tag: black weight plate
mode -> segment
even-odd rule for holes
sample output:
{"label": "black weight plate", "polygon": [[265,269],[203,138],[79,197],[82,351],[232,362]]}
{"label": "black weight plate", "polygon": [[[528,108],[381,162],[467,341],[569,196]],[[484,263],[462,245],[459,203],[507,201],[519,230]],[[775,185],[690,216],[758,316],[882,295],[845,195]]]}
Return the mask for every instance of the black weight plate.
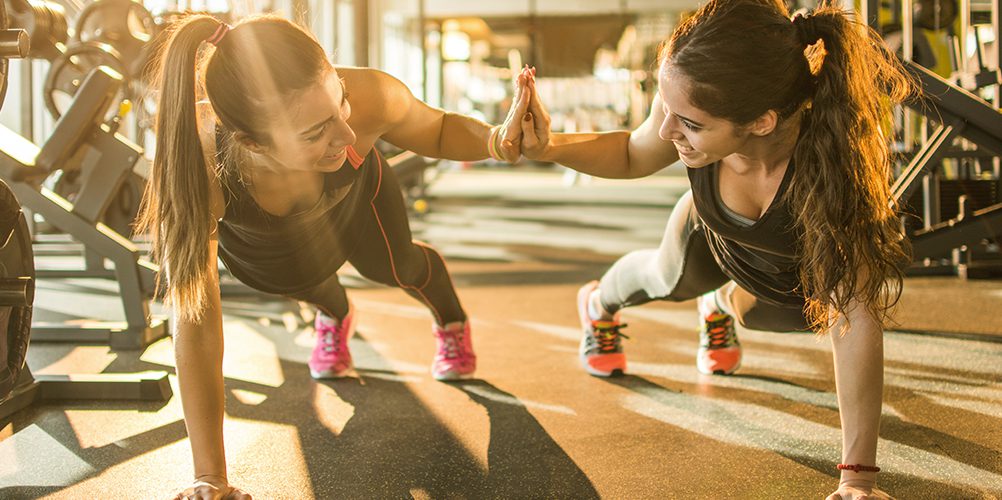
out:
{"label": "black weight plate", "polygon": [[[0,250],[0,278],[9,279],[21,277],[31,277],[27,292],[28,304],[32,304],[34,289],[34,268],[30,235],[18,201],[7,185],[0,180],[0,219],[12,221],[13,230],[9,238]],[[32,305],[25,306],[0,306],[0,401],[4,400],[14,388],[25,364],[25,357],[28,346],[31,328]]]}

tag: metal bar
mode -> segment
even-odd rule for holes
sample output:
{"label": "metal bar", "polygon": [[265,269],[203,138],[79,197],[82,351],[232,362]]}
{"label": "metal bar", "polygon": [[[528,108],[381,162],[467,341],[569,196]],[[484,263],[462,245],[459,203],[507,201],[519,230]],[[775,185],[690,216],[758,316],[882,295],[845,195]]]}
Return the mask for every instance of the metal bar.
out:
{"label": "metal bar", "polygon": [[953,219],[943,222],[925,230],[917,231],[911,236],[913,250],[916,260],[920,260],[924,258],[936,258],[949,255],[952,250],[964,246],[972,246],[985,239],[998,239],[1002,233],[1002,203],[973,212],[971,216],[960,219]]}
{"label": "metal bar", "polygon": [[142,373],[71,375],[54,375],[36,376],[36,381],[39,385],[41,400],[121,400],[166,401],[173,395],[166,372],[149,372]]}
{"label": "metal bar", "polygon": [[140,263],[138,248],[130,241],[101,223],[96,224],[85,220],[69,211],[69,202],[56,194],[44,189],[40,191],[27,184],[16,182],[10,186],[23,205],[31,208],[41,214],[54,226],[78,239],[88,248],[113,262],[128,328],[110,336],[112,349],[140,349],[165,334],[167,329],[162,325],[156,326],[150,319],[149,300],[150,278],[144,275],[151,271],[148,265]]}
{"label": "metal bar", "polygon": [[941,159],[943,155],[944,146],[949,145],[958,134],[962,127],[961,123],[956,122],[948,124],[943,124],[934,131],[927,142],[915,156],[895,181],[892,187],[892,199],[901,202],[905,202],[919,185],[916,181],[932,165]]}

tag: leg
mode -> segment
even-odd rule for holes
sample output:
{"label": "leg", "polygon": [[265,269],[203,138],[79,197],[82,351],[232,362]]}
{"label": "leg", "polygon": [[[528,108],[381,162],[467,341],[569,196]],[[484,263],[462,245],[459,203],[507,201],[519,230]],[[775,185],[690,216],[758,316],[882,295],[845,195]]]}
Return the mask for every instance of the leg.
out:
{"label": "leg", "polygon": [[732,283],[722,289],[720,294],[723,304],[742,326],[751,329],[781,332],[797,332],[806,331],[810,329],[806,318],[802,309],[780,307],[764,303],[747,291]]}
{"label": "leg", "polygon": [[348,260],[365,277],[384,284],[400,288],[429,307],[438,325],[444,326],[450,323],[466,321],[466,315],[461,306],[443,259],[439,253],[426,244],[413,241],[406,210],[398,182],[391,168],[380,162],[378,166],[380,170],[374,193],[367,207],[361,207],[357,216],[361,224],[357,225],[359,242]]}
{"label": "leg", "polygon": [[599,376],[608,376],[626,370],[626,359],[621,346],[619,335],[620,324],[616,314],[623,307],[645,303],[654,300],[684,301],[719,287],[729,280],[717,265],[711,253],[692,202],[691,193],[687,193],[679,200],[670,217],[659,249],[632,252],[619,260],[603,277],[600,283],[591,282],[580,290],[578,300],[579,315],[584,332],[579,353],[582,364],[589,373]]}
{"label": "leg", "polygon": [[437,342],[437,353],[432,366],[433,376],[440,381],[471,377],[475,370],[476,358],[473,349],[469,323],[460,303],[442,257],[439,253],[426,244],[413,241],[405,207],[399,184],[392,170],[380,161],[376,186],[368,207],[362,207],[357,216],[362,225],[356,233],[360,241],[348,260],[363,276],[381,283],[400,288],[426,305],[434,316],[436,325],[433,329]]}
{"label": "leg", "polygon": [[686,301],[721,286],[729,280],[717,265],[710,251],[692,201],[692,195],[689,191],[679,201],[673,210],[668,222],[662,242],[658,249],[634,251],[618,260],[602,278],[599,286],[602,309],[612,314],[624,307],[642,304],[654,300]]}
{"label": "leg", "polygon": [[289,294],[290,298],[314,304],[320,312],[331,318],[338,320],[344,319],[349,311],[349,302],[344,288],[340,283],[337,275],[333,275],[319,285],[311,288]]}

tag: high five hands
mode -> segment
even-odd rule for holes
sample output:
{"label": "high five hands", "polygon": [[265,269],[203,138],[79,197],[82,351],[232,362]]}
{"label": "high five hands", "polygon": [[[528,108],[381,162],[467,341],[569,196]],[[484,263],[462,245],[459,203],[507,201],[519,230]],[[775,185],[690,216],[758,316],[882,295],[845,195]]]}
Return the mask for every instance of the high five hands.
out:
{"label": "high five hands", "polygon": [[527,159],[543,159],[550,148],[550,116],[543,106],[540,99],[535,86],[535,79],[536,69],[527,65],[519,76],[519,95],[524,95],[528,102],[527,111],[522,116],[520,121],[522,134],[521,152]]}
{"label": "high five hands", "polygon": [[550,117],[540,101],[535,86],[535,68],[525,66],[515,78],[515,89],[514,102],[504,122],[497,127],[496,136],[492,133],[491,138],[495,141],[494,145],[504,160],[513,163],[523,156],[530,159],[542,159],[550,146]]}

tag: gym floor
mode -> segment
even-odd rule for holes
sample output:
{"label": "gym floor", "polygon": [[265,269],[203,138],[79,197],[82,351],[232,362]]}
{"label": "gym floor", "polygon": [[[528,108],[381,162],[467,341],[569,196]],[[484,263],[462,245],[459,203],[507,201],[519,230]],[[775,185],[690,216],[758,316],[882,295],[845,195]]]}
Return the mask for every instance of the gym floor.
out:
{"label": "gym floor", "polygon": [[[810,335],[739,330],[746,358],[737,376],[701,376],[695,369],[697,315],[693,303],[656,303],[625,310],[629,375],[608,379],[590,377],[579,368],[576,352],[579,334],[574,301],[578,286],[597,277],[624,252],[657,244],[672,205],[688,186],[678,170],[640,182],[593,180],[568,189],[561,174],[514,170],[448,172],[431,188],[431,213],[413,223],[417,236],[443,250],[473,325],[479,368],[477,381],[449,384],[433,381],[427,372],[434,350],[428,313],[404,293],[368,283],[346,268],[344,275],[361,321],[351,345],[359,376],[320,384],[310,378],[306,364],[313,342],[310,314],[291,301],[254,294],[229,294],[225,299],[227,410],[226,435],[230,480],[261,499],[356,498],[823,498],[837,485],[840,436],[829,341]],[[897,498],[1002,498],[1002,282],[909,277],[894,329],[886,334],[884,415],[879,448],[879,485]],[[165,403],[48,404],[23,410],[0,430],[0,498],[168,498],[191,480],[191,461],[175,380],[175,396]],[[32,344],[28,362],[35,374],[173,371],[172,346],[164,338],[140,353],[110,351],[107,346]],[[35,313],[39,319],[79,316],[110,320],[119,312],[114,283],[91,280],[40,281]]]}

